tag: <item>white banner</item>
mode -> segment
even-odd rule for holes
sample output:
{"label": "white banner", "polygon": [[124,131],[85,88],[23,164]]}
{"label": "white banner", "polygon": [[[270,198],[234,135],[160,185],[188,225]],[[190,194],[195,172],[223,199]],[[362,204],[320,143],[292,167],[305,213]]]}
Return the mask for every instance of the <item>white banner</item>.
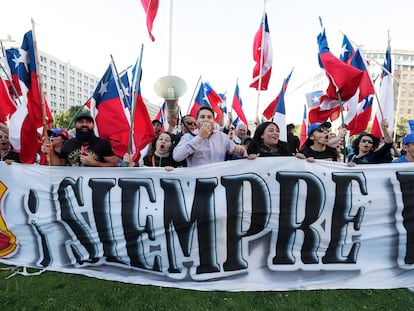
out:
{"label": "white banner", "polygon": [[0,263],[79,274],[115,281],[200,290],[255,291],[306,289],[370,288],[374,289],[414,287],[414,165],[408,164],[359,165],[349,169],[345,164],[322,161],[311,163],[291,157],[285,158],[275,157],[233,161],[193,168],[180,168],[168,173],[161,168],[97,168],[53,167],[0,163]]}

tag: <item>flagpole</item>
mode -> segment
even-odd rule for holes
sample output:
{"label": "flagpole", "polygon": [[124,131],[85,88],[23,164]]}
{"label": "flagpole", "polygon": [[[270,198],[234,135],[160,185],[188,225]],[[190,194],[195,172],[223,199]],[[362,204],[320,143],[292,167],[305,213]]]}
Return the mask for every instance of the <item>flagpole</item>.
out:
{"label": "flagpole", "polygon": [[195,96],[196,91],[199,85],[202,78],[202,75],[200,75],[196,85],[194,89],[193,93],[191,97],[190,102],[187,109],[187,115],[189,114],[190,108]]}
{"label": "flagpole", "polygon": [[261,42],[260,61],[259,72],[258,89],[258,93],[256,109],[256,116],[258,119],[259,115],[260,95],[261,93],[262,80],[263,72],[262,74],[263,68],[263,63],[264,47],[264,43],[265,25],[265,12],[266,0],[264,0],[264,6],[262,20],[263,25],[262,28]]}
{"label": "flagpole", "polygon": [[[39,89],[40,97],[41,109],[42,113],[43,129],[44,140],[47,144],[48,143],[50,142],[47,130],[48,130],[47,126],[46,113],[46,108],[43,90],[43,83],[41,74],[40,70],[40,66],[39,55],[37,47],[37,42],[35,32],[35,23],[33,19],[34,18],[31,18],[32,28],[32,33],[34,52],[35,56],[36,72]],[[47,160],[49,167],[51,164],[51,158],[49,153],[47,153]]]}
{"label": "flagpole", "polygon": [[12,88],[13,92],[16,97],[16,98],[19,103],[19,105],[21,105],[20,96],[18,94],[17,89],[16,89],[14,84],[11,78],[8,74],[3,65],[0,62],[0,67],[6,76],[6,77],[10,82],[10,84]]}
{"label": "flagpole", "polygon": [[115,73],[117,79],[118,85],[119,90],[122,92],[122,103],[123,101],[124,106],[128,107],[130,105],[125,105],[126,104],[125,101],[127,97],[125,93],[125,91],[122,85],[118,71],[115,64],[114,59],[111,53],[110,58],[111,56],[111,62],[113,66]]}
{"label": "flagpole", "polygon": [[172,59],[172,30],[173,12],[173,0],[170,0],[169,17],[169,36],[168,41],[169,39],[168,46],[168,75],[171,75]]}
{"label": "flagpole", "polygon": [[93,96],[89,97],[87,101],[83,104],[80,107],[75,113],[71,120],[66,128],[67,130],[71,130],[70,129],[76,118],[81,112],[83,109],[85,107],[92,97]]}
{"label": "flagpole", "polygon": [[127,153],[131,155],[131,146],[132,142],[133,134],[134,123],[136,110],[137,94],[139,90],[137,86],[140,84],[136,81],[140,81],[141,76],[142,64],[143,50],[144,46],[145,45],[141,44],[141,49],[139,58],[138,65],[135,70],[135,74],[132,81],[134,81],[136,85],[133,85],[133,92],[131,108],[132,108],[131,119],[131,123],[129,136],[128,143]]}

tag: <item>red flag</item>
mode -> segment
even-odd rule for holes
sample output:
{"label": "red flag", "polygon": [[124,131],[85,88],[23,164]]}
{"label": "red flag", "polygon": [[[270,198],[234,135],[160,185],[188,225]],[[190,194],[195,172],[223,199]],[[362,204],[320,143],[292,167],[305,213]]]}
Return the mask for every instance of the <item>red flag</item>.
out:
{"label": "red flag", "polygon": [[301,150],[304,146],[305,143],[307,139],[307,125],[308,127],[307,118],[307,112],[306,105],[304,105],[304,110],[303,119],[301,127],[300,142],[299,150]]}
{"label": "red flag", "polygon": [[242,100],[240,96],[239,87],[237,82],[234,94],[232,106],[233,110],[237,113],[237,115],[242,122],[247,126],[248,126],[248,122],[246,117],[242,108]]}
{"label": "red flag", "polygon": [[271,40],[267,18],[267,14],[265,13],[262,18],[261,24],[259,29],[256,34],[254,39],[253,50],[253,58],[256,63],[253,72],[253,80],[250,86],[258,90],[259,86],[259,81],[261,78],[261,90],[267,90],[271,74],[272,69],[273,53]]}
{"label": "red flag", "polygon": [[[113,65],[110,64],[102,78],[98,84],[90,101],[90,107],[91,113],[95,120],[95,131],[98,136],[109,141],[111,144],[115,154],[119,157],[122,158],[127,151],[130,128],[129,115],[129,111],[123,101],[120,89],[119,81],[115,77]],[[127,89],[129,85],[123,87]]]}
{"label": "red flag", "polygon": [[282,88],[280,92],[277,96],[274,101],[272,101],[264,111],[263,114],[264,117],[269,120],[272,119],[275,114],[277,109],[277,105],[279,101],[283,101],[284,103],[284,95],[286,91],[293,69],[292,70],[286,79],[283,81]]}
{"label": "red flag", "polygon": [[363,72],[356,68],[343,62],[333,55],[329,50],[324,28],[318,36],[319,54],[318,53],[320,67],[325,69],[328,78],[330,82],[326,92],[327,96],[332,99],[338,99],[338,93],[340,94],[342,101],[346,101],[353,97],[359,87]]}
{"label": "red flag", "polygon": [[322,123],[328,121],[328,120],[333,121],[339,118],[340,114],[340,109],[339,100],[331,98],[325,94],[320,99],[319,105],[314,107],[309,110],[309,123],[311,124],[318,123]]}
{"label": "red flag", "polygon": [[5,123],[6,119],[12,115],[15,112],[17,107],[15,103],[12,99],[10,95],[9,90],[5,81],[0,77],[0,122]]}
{"label": "red flag", "polygon": [[[36,159],[36,155],[38,151],[38,133],[37,129],[43,127],[43,118],[42,107],[39,84],[37,77],[36,55],[35,51],[32,31],[28,31],[24,36],[20,52],[20,56],[17,64],[19,81],[23,96],[22,103],[15,112],[10,120],[9,126],[10,140],[15,149],[20,149],[20,159],[22,163],[34,163]],[[44,103],[46,110],[47,123],[51,126],[53,118],[45,99]]]}
{"label": "red flag", "polygon": [[153,22],[157,14],[159,4],[159,0],[141,0],[142,5],[147,15],[147,19],[146,20],[148,32],[151,40],[154,42],[155,38],[152,34]]}
{"label": "red flag", "polygon": [[140,158],[140,154],[141,150],[151,142],[154,138],[156,134],[149,114],[141,94],[141,89],[140,82],[142,74],[140,58],[139,58],[136,63],[132,71],[133,75],[133,92],[135,107],[132,107],[133,115],[133,138],[136,150],[133,158],[135,161]]}
{"label": "red flag", "polygon": [[[372,106],[374,96],[370,95],[365,98],[360,102],[356,106],[356,111],[354,112],[348,111],[347,115],[345,119],[346,128],[350,131],[350,136],[361,133],[361,132],[365,131],[371,118]],[[348,116],[351,112],[351,116],[349,118]]]}
{"label": "red flag", "polygon": [[198,110],[201,106],[207,106],[212,108],[219,118],[223,113],[220,107],[221,102],[223,101],[219,94],[214,91],[211,86],[208,82],[201,82],[200,87],[189,114],[196,118],[196,114]]}

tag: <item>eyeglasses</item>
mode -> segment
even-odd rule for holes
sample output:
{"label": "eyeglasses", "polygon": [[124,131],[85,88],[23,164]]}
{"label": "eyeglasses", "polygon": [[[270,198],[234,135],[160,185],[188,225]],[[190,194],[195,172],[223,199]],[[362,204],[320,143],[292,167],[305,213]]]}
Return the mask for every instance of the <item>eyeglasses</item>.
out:
{"label": "eyeglasses", "polygon": [[361,139],[360,142],[363,143],[373,144],[373,141],[368,139]]}
{"label": "eyeglasses", "polygon": [[189,126],[194,125],[195,126],[198,124],[196,122],[186,121],[185,124]]}
{"label": "eyeglasses", "polygon": [[329,128],[323,127],[319,127],[321,128],[317,128],[316,130],[322,133],[323,132],[327,131],[328,132],[329,132]]}

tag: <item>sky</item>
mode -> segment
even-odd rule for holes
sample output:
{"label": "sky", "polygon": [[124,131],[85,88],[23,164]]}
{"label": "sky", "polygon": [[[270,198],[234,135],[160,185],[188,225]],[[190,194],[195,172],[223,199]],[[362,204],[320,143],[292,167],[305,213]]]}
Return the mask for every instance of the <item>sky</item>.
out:
{"label": "sky", "polygon": [[[256,0],[161,0],[153,28],[154,42],[149,39],[144,11],[140,0],[59,0],[16,0],[2,3],[2,16],[0,20],[0,40],[10,35],[19,47],[24,34],[32,28],[31,19],[34,20],[38,49],[89,73],[102,77],[112,57],[119,72],[132,66],[138,58],[143,44],[142,73],[142,96],[157,105],[161,105],[163,101],[154,90],[154,84],[160,78],[169,74],[181,77],[187,83],[187,91],[178,101],[184,115],[188,112],[199,78],[210,83],[217,92],[226,94],[228,108],[231,104],[236,84],[238,83],[245,113],[248,120],[255,120],[257,110],[260,114],[280,92],[283,81],[294,67],[285,98],[287,122],[302,123],[303,107],[306,103],[305,93],[313,91],[311,79],[321,71],[317,59],[318,48],[316,38],[321,29],[319,21],[321,17],[326,30],[329,46],[333,54],[339,57],[343,34],[356,44],[366,49],[386,50],[389,32],[392,49],[414,50],[414,20],[411,15],[411,1],[407,0],[350,0],[346,1],[328,0],[270,0],[264,1]],[[253,39],[259,27],[264,9],[267,13],[273,49],[273,68],[268,90],[259,92],[250,87],[254,64],[253,57]]]}

